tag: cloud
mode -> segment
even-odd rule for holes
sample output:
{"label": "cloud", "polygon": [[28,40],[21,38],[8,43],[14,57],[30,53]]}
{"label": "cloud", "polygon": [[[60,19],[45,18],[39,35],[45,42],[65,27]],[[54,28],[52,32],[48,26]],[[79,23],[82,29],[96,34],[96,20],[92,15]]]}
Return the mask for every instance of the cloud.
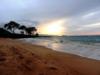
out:
{"label": "cloud", "polygon": [[92,17],[96,15],[98,12],[92,12],[83,16],[82,17],[83,19],[87,19]]}
{"label": "cloud", "polygon": [[100,28],[100,22],[98,23],[90,24],[81,26],[81,27],[76,30],[82,31],[80,30],[90,30],[88,29],[92,30],[90,29]]}
{"label": "cloud", "polygon": [[[92,30],[92,28],[97,28],[96,26],[88,27],[84,27],[87,26],[90,24],[94,24],[99,22],[100,20],[100,0],[1,0],[0,3],[0,22],[6,22],[10,20],[14,20],[19,22],[21,23],[23,22],[25,24],[30,25],[34,23],[34,21],[37,21],[39,23],[45,23],[55,20],[65,18],[69,20],[70,21],[65,23],[67,24],[64,24],[64,26],[66,29],[65,34],[68,34],[66,33],[68,28],[69,28],[69,31],[73,34],[79,33],[78,30],[78,29],[83,27],[83,32],[84,30],[84,28],[90,28],[87,30]],[[99,29],[98,32],[100,32]]]}

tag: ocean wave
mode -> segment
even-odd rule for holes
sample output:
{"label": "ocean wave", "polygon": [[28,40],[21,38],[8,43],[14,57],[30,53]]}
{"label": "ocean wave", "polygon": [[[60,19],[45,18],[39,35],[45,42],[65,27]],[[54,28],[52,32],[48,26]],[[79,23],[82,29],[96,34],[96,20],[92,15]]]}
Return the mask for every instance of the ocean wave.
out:
{"label": "ocean wave", "polygon": [[[94,59],[100,60],[100,43],[99,42],[95,42],[91,41],[92,42],[88,41],[90,42],[86,41],[84,42],[83,40],[79,41],[80,40],[77,41],[74,39],[72,40],[67,39],[69,38],[62,37],[64,38],[60,37],[47,37],[49,38],[45,37],[47,38],[43,37],[45,38],[41,38],[29,39],[24,39],[25,41],[33,44],[44,46],[50,48],[54,50],[65,52],[78,55],[85,57],[91,58]],[[72,41],[74,40],[76,41]]]}

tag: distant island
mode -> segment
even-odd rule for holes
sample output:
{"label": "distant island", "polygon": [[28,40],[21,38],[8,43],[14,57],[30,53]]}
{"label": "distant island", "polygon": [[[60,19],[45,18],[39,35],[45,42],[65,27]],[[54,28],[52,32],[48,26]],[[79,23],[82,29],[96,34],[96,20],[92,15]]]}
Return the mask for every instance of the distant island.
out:
{"label": "distant island", "polygon": [[[21,25],[18,23],[14,21],[10,21],[9,23],[4,24],[4,27],[2,28],[0,28],[0,37],[3,38],[29,38],[38,37],[39,35],[37,31],[37,28],[35,27],[26,27],[25,25]],[[15,31],[16,29],[20,31],[20,33],[16,33]]]}

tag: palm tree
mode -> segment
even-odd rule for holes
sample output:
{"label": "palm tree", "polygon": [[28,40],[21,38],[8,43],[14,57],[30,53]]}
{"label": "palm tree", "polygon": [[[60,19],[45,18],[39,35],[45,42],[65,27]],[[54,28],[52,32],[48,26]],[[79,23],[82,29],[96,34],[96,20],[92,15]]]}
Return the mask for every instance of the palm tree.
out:
{"label": "palm tree", "polygon": [[4,29],[5,27],[8,31],[9,30],[14,33],[14,30],[17,28],[19,28],[20,24],[17,23],[13,21],[10,21],[10,22],[4,25]]}

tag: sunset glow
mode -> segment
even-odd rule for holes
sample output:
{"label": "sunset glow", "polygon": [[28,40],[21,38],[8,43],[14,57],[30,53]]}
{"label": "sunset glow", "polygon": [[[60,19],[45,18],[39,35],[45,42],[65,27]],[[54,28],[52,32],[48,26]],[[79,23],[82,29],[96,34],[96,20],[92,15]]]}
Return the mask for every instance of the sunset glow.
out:
{"label": "sunset glow", "polygon": [[40,34],[51,35],[59,35],[59,36],[64,34],[64,27],[63,26],[65,22],[65,19],[60,19],[62,20],[57,20],[43,24],[38,26],[38,29]]}

